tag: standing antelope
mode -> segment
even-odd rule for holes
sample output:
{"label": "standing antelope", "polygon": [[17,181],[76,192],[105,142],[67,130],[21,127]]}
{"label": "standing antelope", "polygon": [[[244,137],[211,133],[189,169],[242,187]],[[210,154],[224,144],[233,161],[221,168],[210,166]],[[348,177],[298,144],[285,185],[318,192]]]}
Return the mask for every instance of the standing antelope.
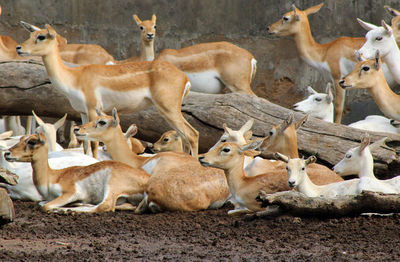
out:
{"label": "standing antelope", "polygon": [[355,67],[353,71],[343,78],[340,82],[340,86],[344,89],[367,89],[370,94],[381,111],[388,117],[400,121],[400,96],[392,91],[386,81],[382,69],[378,51],[375,58],[368,60],[359,62]]}
{"label": "standing antelope", "polygon": [[223,205],[229,195],[229,191],[224,174],[220,170],[202,167],[196,158],[183,153],[167,152],[160,153],[152,157],[141,157],[132,152],[128,145],[120,126],[116,108],[113,108],[113,116],[100,115],[93,121],[75,128],[75,133],[78,138],[83,139],[100,141],[105,144],[113,159],[127,164],[137,168],[142,168],[151,175],[147,185],[145,198],[138,208],[138,213],[143,212],[148,206],[152,211],[167,210],[173,210],[194,211],[209,208],[217,208]]}
{"label": "standing antelope", "polygon": [[157,56],[156,60],[170,62],[188,75],[192,85],[191,91],[214,94],[221,93],[224,86],[228,88],[233,92],[246,93],[251,95],[255,95],[251,88],[251,82],[255,76],[257,62],[252,54],[246,50],[228,42],[214,42],[210,43],[203,43],[176,50],[170,49],[165,49]]}
{"label": "standing antelope", "polygon": [[324,44],[317,43],[313,38],[310,28],[309,21],[307,16],[314,13],[318,12],[323,5],[323,3],[309,8],[305,10],[300,10],[294,5],[292,5],[293,10],[284,14],[282,18],[269,26],[267,30],[271,33],[283,36],[293,36],[300,56],[306,63],[315,68],[329,78],[328,80],[333,81],[335,86],[335,123],[341,122],[345,99],[345,91],[338,86],[338,81],[352,70],[356,61],[354,55],[354,51],[360,48],[366,40],[361,37],[357,38],[351,37],[341,37],[331,42]]}
{"label": "standing antelope", "polygon": [[[78,212],[98,212],[115,211],[116,208],[129,209],[134,209],[133,205],[135,199],[144,193],[145,186],[148,180],[149,176],[145,171],[133,168],[128,165],[114,161],[103,161],[87,166],[75,166],[63,169],[54,170],[49,167],[48,160],[48,147],[45,136],[39,134],[22,137],[19,143],[14,146],[5,153],[5,158],[9,161],[31,162],[33,172],[32,176],[35,185],[42,197],[47,201],[42,207],[44,211],[56,211],[68,209]],[[65,206],[77,202],[84,204],[91,204],[95,206],[71,207],[65,208]],[[125,203],[121,205],[122,199],[125,199]]]}
{"label": "standing antelope", "polygon": [[[197,156],[198,150],[198,132],[183,117],[181,111],[182,100],[190,88],[190,83],[186,75],[170,64],[162,61],[130,63],[119,65],[89,65],[72,68],[66,67],[61,60],[56,39],[57,33],[50,25],[46,25],[46,29],[41,29],[24,22],[20,23],[31,33],[30,38],[16,48],[19,55],[31,55],[42,56],[48,75],[54,86],[64,93],[70,101],[72,107],[81,114],[82,122],[85,123],[96,118],[96,109],[106,112],[110,112],[114,106],[123,113],[130,113],[138,111],[154,104],[159,112],[174,129],[184,138],[186,150]],[[97,157],[97,144],[92,143],[93,156]]]}
{"label": "standing antelope", "polygon": [[397,10],[392,8],[389,6],[385,5],[384,7],[387,12],[394,17],[391,20],[391,25],[393,32],[393,34],[397,43],[400,43],[400,11]]}
{"label": "standing antelope", "polygon": [[139,57],[132,57],[125,60],[115,61],[115,63],[119,64],[128,62],[143,61],[153,61],[155,56],[154,53],[154,42],[156,34],[156,16],[154,13],[151,20],[147,20],[141,21],[138,16],[134,13],[133,18],[141,31],[141,49]]}

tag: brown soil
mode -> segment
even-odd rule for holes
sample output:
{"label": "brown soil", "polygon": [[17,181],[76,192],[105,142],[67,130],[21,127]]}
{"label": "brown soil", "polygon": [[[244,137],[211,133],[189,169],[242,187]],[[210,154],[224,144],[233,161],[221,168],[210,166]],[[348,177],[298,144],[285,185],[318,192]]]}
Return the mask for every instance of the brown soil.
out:
{"label": "brown soil", "polygon": [[121,212],[101,214],[78,214],[72,215],[50,214],[41,212],[35,203],[15,201],[16,217],[15,222],[0,227],[0,261],[35,261],[39,260],[64,261],[121,260],[146,261],[263,261],[274,260],[297,261],[309,260],[318,261],[352,261],[357,260],[398,261],[400,257],[400,216],[384,217],[362,217],[335,219],[281,217],[269,220],[260,219],[246,222],[242,217],[229,217],[226,213],[229,207],[217,210],[187,213],[182,212],[138,215],[128,212]]}

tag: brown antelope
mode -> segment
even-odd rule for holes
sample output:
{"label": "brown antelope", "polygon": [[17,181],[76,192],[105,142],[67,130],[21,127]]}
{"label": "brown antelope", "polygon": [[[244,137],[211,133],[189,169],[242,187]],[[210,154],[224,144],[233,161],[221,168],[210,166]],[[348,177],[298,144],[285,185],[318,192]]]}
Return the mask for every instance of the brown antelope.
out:
{"label": "brown antelope", "polygon": [[[11,60],[21,59],[21,57],[19,57],[15,49],[17,45],[18,45],[16,41],[14,41],[11,37],[3,35],[0,35],[0,61]],[[0,16],[2,11],[1,6],[0,7]]]}
{"label": "brown antelope", "polygon": [[318,12],[323,5],[322,3],[304,10],[300,10],[294,5],[292,5],[293,10],[284,14],[282,18],[268,27],[269,33],[276,34],[280,36],[293,36],[300,56],[306,63],[323,73],[325,77],[334,82],[335,88],[335,123],[340,123],[343,111],[345,98],[345,91],[338,86],[338,81],[349,72],[351,71],[356,61],[354,57],[354,51],[360,48],[366,40],[362,37],[357,38],[351,37],[341,37],[331,42],[324,44],[316,43],[312,35],[309,24],[308,15]]}
{"label": "brown antelope", "polygon": [[383,74],[379,57],[379,51],[374,59],[359,62],[355,67],[353,71],[343,78],[340,82],[340,86],[344,89],[367,89],[370,94],[381,111],[388,117],[396,120],[400,120],[400,96],[392,91],[387,83]]}
{"label": "brown antelope", "polygon": [[147,20],[141,21],[138,16],[134,13],[133,18],[141,31],[141,51],[139,57],[132,57],[125,60],[115,61],[116,64],[139,61],[153,61],[155,56],[154,53],[154,42],[156,34],[156,16],[154,13],[151,20]]}
{"label": "brown antelope", "polygon": [[160,138],[160,139],[150,146],[151,151],[155,153],[172,151],[175,152],[184,152],[182,140],[178,133],[174,130],[172,130],[165,132]]}
{"label": "brown antelope", "polygon": [[[139,139],[134,138],[138,130],[137,126],[134,124],[133,124],[129,126],[127,130],[124,134],[126,140],[127,140],[129,148],[135,153],[137,154],[141,154],[144,153],[145,149],[145,147]],[[183,153],[183,148],[182,151]]]}
{"label": "brown antelope", "polygon": [[160,153],[152,157],[142,157],[137,155],[129,149],[128,145],[120,126],[117,112],[114,108],[112,116],[103,115],[99,116],[93,121],[76,128],[75,133],[79,139],[95,140],[103,142],[106,146],[113,159],[130,165],[137,168],[142,168],[152,176],[148,182],[146,192],[146,196],[138,211],[139,213],[149,207],[154,211],[161,209],[166,210],[176,210],[193,211],[208,208],[218,208],[225,202],[229,195],[229,191],[224,174],[220,170],[207,168],[202,167],[195,158],[183,153],[167,152]]}
{"label": "brown antelope", "polygon": [[392,8],[389,6],[385,5],[384,7],[387,12],[394,17],[391,20],[391,25],[393,32],[394,37],[397,43],[399,44],[400,42],[400,11],[397,10]]}
{"label": "brown antelope", "polygon": [[[132,168],[128,165],[114,161],[103,161],[87,166],[75,166],[67,168],[54,170],[50,168],[48,162],[48,147],[45,136],[38,134],[22,137],[19,143],[14,146],[5,153],[5,157],[8,161],[31,162],[33,171],[32,178],[37,189],[42,196],[47,202],[42,206],[43,210],[55,212],[68,209],[72,211],[81,212],[98,212],[115,211],[115,209],[134,209],[134,200],[143,195],[149,176],[144,170]],[[77,202],[84,204],[91,204],[94,206],[72,207],[65,208],[67,205],[72,204]]]}
{"label": "brown antelope", "polygon": [[[96,109],[109,113],[115,105],[121,113],[130,113],[138,111],[154,104],[159,112],[174,129],[183,137],[186,151],[190,151],[196,157],[198,152],[198,132],[183,117],[181,111],[182,100],[190,88],[190,82],[186,75],[169,63],[161,61],[130,63],[119,65],[89,65],[71,68],[66,67],[61,60],[56,39],[57,33],[50,25],[46,25],[46,29],[40,29],[24,22],[20,23],[31,33],[30,38],[16,48],[19,55],[31,55],[42,56],[48,75],[54,86],[64,93],[69,100],[73,108],[81,114],[82,122],[85,123],[96,118]],[[97,157],[97,144],[92,143],[93,156]]]}
{"label": "brown antelope", "polygon": [[198,44],[177,50],[169,49],[165,49],[157,56],[156,60],[166,61],[171,63],[188,75],[192,85],[191,91],[214,94],[221,93],[223,86],[227,87],[233,92],[245,93],[255,95],[251,88],[251,82],[254,78],[256,71],[256,61],[253,55],[248,51],[228,42],[214,42]]}

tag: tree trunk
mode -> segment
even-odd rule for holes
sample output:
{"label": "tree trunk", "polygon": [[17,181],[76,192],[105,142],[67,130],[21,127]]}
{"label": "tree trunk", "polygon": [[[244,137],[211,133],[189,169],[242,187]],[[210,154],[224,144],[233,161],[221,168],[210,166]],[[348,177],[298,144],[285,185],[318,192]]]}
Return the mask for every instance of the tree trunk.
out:
{"label": "tree trunk", "polygon": [[[255,119],[253,134],[258,137],[266,136],[271,127],[287,118],[288,113],[293,111],[271,103],[265,99],[236,93],[217,95],[201,94],[192,92],[183,102],[182,111],[185,117],[200,133],[200,151],[204,152],[218,140],[223,131],[223,123],[234,129],[238,128],[251,118]],[[53,87],[48,79],[44,66],[39,63],[15,62],[2,62],[0,66],[0,74],[4,77],[0,78],[0,114],[7,115],[30,115],[33,108],[39,116],[62,117],[67,111],[69,119],[79,120],[79,114],[73,110],[68,101],[62,93]],[[361,137],[366,131],[351,128],[346,126],[329,123],[311,117],[298,132],[299,152],[305,155],[316,155],[319,161],[326,165],[331,166],[338,162],[344,155],[347,150],[358,145]],[[133,114],[120,116],[122,128],[126,128],[132,123],[136,123],[139,128],[138,138],[148,141],[154,142],[166,131],[171,129],[154,107]],[[371,137],[371,143],[386,136],[389,138],[388,147],[381,147],[373,152],[377,175],[394,174],[399,170],[400,162],[396,152],[400,149],[399,136],[383,133],[369,132]],[[294,111],[295,120],[300,118],[304,115]]]}
{"label": "tree trunk", "polygon": [[258,197],[264,207],[271,206],[278,206],[278,212],[276,208],[271,208],[271,212],[267,211],[255,215],[251,215],[250,217],[259,216],[267,217],[271,216],[274,217],[278,215],[286,214],[303,217],[338,217],[359,215],[363,213],[378,213],[382,214],[395,213],[400,213],[400,194],[384,194],[373,192],[365,191],[356,196],[343,196],[333,199],[320,198],[320,197],[311,198],[299,192],[291,190],[293,191],[278,192],[273,194],[267,194],[262,191]]}

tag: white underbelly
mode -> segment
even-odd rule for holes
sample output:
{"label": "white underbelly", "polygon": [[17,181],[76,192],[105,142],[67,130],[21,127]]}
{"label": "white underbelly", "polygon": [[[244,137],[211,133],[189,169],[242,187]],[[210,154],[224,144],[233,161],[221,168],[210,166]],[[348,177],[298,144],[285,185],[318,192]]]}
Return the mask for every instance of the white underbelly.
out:
{"label": "white underbelly", "polygon": [[224,86],[220,80],[220,76],[218,72],[214,71],[203,71],[205,72],[201,72],[191,73],[185,72],[189,79],[191,83],[191,87],[190,91],[191,91],[214,94],[221,93],[223,86]]}
{"label": "white underbelly", "polygon": [[150,90],[147,88],[140,88],[124,92],[119,92],[106,88],[98,87],[95,92],[98,103],[97,107],[101,107],[104,112],[111,112],[114,107],[116,107],[119,113],[130,113],[138,111],[148,107],[152,104],[152,100]]}
{"label": "white underbelly", "polygon": [[81,113],[87,113],[86,99],[82,91],[74,88],[70,88],[70,87],[60,82],[55,79],[50,77],[50,79],[54,86],[55,86],[66,95],[66,96],[70,103],[73,109]]}

